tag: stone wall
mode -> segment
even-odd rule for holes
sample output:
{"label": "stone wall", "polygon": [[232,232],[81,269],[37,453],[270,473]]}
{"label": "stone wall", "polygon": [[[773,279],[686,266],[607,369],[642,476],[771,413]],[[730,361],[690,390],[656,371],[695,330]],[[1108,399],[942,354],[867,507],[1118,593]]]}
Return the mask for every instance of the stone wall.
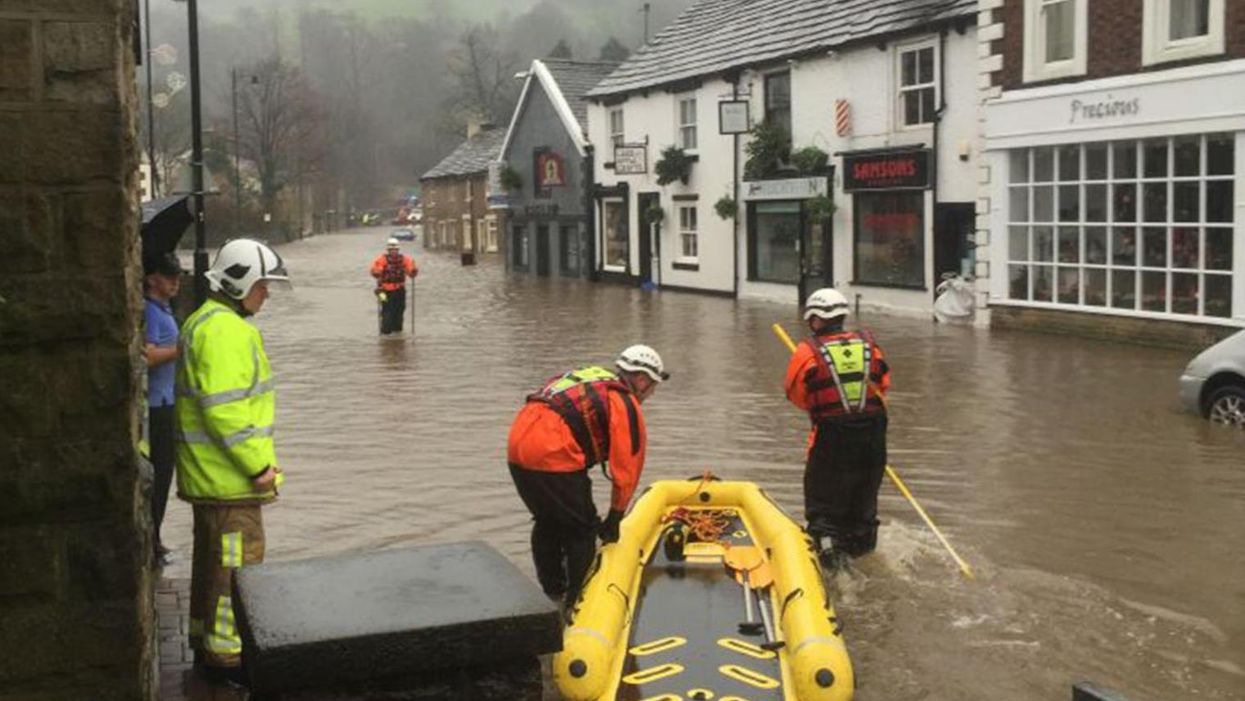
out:
{"label": "stone wall", "polygon": [[993,306],[990,315],[990,326],[994,329],[1033,331],[1124,343],[1197,352],[1240,330],[1233,327],[1165,320],[1130,317],[1053,309],[1042,309],[1023,307]]}
{"label": "stone wall", "polygon": [[0,496],[0,701],[67,701],[153,698],[153,614],[148,507],[135,449],[139,363],[138,188],[134,81],[133,0],[0,0]]}

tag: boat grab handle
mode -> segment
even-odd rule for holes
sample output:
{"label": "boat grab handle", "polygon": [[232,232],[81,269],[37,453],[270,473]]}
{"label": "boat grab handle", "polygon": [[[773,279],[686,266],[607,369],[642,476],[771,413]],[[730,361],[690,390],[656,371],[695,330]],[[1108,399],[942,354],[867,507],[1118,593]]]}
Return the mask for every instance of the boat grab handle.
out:
{"label": "boat grab handle", "polygon": [[795,599],[804,594],[803,589],[801,588],[796,588],[787,595],[783,601],[782,608],[780,615],[780,620],[785,619],[785,614],[789,604]]}

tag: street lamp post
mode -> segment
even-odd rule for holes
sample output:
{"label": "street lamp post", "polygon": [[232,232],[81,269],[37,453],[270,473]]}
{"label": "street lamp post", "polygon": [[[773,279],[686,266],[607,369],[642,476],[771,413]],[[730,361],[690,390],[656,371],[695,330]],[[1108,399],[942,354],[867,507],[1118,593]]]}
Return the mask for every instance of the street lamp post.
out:
{"label": "street lamp post", "polygon": [[208,287],[205,275],[208,267],[208,253],[206,249],[206,229],[204,193],[204,162],[201,113],[200,58],[198,29],[197,0],[178,0],[187,2],[190,75],[192,148],[191,162],[192,198],[194,205],[195,238],[194,263],[194,286],[196,305],[202,304],[206,300]]}
{"label": "street lamp post", "polygon": [[234,237],[240,236],[241,208],[240,152],[239,131],[239,122],[237,100],[237,68],[231,68],[231,87],[234,147],[234,178],[235,201],[234,224]]}
{"label": "street lamp post", "polygon": [[146,80],[148,128],[148,155],[150,172],[149,177],[150,190],[149,199],[155,199],[158,188],[158,179],[155,155],[154,113],[153,94],[153,77],[152,64],[153,58],[151,37],[150,0],[145,0],[144,7],[144,12],[146,51],[144,58],[146,73]]}

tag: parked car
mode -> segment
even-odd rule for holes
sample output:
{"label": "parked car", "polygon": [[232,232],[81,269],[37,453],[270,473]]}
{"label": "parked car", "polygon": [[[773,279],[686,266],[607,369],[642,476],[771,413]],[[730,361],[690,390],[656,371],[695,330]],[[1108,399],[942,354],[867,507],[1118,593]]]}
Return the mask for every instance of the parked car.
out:
{"label": "parked car", "polygon": [[414,241],[416,237],[415,231],[410,228],[400,228],[398,229],[394,229],[391,235],[392,237],[401,241]]}
{"label": "parked car", "polygon": [[1198,354],[1186,367],[1180,379],[1180,395],[1185,406],[1214,422],[1241,427],[1245,427],[1245,331],[1240,331]]}

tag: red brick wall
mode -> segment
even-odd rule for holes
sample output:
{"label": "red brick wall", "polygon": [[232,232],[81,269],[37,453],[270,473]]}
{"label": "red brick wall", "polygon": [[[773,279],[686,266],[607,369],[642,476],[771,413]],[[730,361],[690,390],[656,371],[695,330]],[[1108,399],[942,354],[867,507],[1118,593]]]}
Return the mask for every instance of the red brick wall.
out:
{"label": "red brick wall", "polygon": [[[1141,55],[1144,0],[1088,0],[1088,59],[1086,76],[1047,82],[1068,82],[1170,68],[1180,64],[1175,62],[1143,69]],[[992,54],[1003,55],[1003,69],[994,74],[993,84],[1002,86],[1007,90],[1023,87],[1024,13],[1025,0],[1005,0],[1004,6],[996,11],[996,19],[1004,23],[1004,38],[992,43]],[[1245,1],[1227,0],[1225,4],[1225,26],[1226,56],[1193,60],[1200,62],[1245,58]]]}

